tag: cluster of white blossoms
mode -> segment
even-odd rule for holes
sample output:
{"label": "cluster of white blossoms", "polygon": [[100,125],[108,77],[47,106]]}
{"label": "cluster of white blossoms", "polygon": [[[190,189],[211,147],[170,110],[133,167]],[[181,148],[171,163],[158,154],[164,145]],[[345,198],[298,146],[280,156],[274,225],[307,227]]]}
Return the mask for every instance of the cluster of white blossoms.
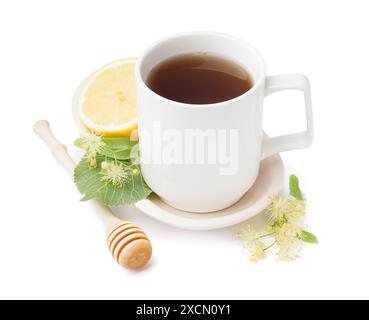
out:
{"label": "cluster of white blossoms", "polygon": [[87,160],[90,167],[95,168],[96,168],[97,164],[96,157],[99,152],[104,148],[105,144],[102,140],[101,136],[94,134],[89,134],[88,136],[82,137],[75,142],[75,145],[85,151],[85,156]]}
{"label": "cluster of white blossoms", "polygon": [[[279,195],[270,198],[269,205],[265,211],[268,216],[268,223],[266,227],[266,231],[262,233],[257,232],[251,225],[241,227],[236,237],[239,238],[248,252],[251,262],[256,262],[265,257],[268,250],[274,250],[281,260],[289,261],[297,258],[302,247],[302,242],[317,243],[317,238],[312,234],[304,230],[304,222],[306,214],[306,200],[301,196],[297,196],[299,199],[291,195],[284,197]],[[298,188],[298,180],[294,175],[292,178],[296,180]]]}
{"label": "cluster of white blossoms", "polygon": [[260,237],[261,235],[250,225],[246,225],[248,226],[243,226],[239,231],[236,236],[242,241],[245,248],[248,251],[249,255],[250,261],[255,263],[256,262],[261,259],[265,257],[265,246],[264,242],[261,241]]}
{"label": "cluster of white blossoms", "polygon": [[102,181],[104,181],[111,182],[113,186],[118,187],[122,187],[123,183],[126,181],[129,176],[129,175],[126,168],[125,168],[119,163],[114,162],[110,161],[103,161],[101,164],[101,169]]}

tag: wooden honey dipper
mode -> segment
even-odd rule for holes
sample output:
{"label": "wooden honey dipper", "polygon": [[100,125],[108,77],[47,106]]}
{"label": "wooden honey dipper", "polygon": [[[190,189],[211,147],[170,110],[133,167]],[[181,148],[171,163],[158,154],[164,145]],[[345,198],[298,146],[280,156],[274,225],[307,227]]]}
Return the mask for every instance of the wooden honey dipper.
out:
{"label": "wooden honey dipper", "polygon": [[[115,260],[122,266],[131,269],[139,269],[146,265],[150,259],[152,254],[152,247],[149,239],[145,233],[137,226],[128,221],[124,221],[115,217],[110,209],[99,202],[95,200],[90,200],[103,219],[107,227],[107,241],[109,249]],[[66,146],[60,143],[55,137],[50,128],[48,121],[44,120],[40,120],[35,123],[33,128],[35,132],[48,147],[55,158],[73,178],[75,164],[67,150]]]}

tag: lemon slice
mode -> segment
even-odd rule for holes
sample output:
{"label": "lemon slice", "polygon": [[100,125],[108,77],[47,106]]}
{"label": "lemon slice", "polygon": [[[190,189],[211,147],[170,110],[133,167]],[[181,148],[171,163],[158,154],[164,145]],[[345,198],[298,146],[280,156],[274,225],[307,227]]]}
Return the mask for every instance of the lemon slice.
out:
{"label": "lemon slice", "polygon": [[92,132],[105,136],[129,136],[137,127],[136,89],[134,72],[136,59],[131,58],[118,61],[110,64],[98,70],[89,77],[83,86],[78,101],[78,114],[83,124]]}

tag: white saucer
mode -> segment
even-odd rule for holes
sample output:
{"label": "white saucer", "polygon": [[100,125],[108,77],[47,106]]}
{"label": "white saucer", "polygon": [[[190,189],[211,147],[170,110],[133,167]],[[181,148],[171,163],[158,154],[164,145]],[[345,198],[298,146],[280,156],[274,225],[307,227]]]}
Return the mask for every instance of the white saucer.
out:
{"label": "white saucer", "polygon": [[231,207],[216,212],[208,213],[194,213],[178,210],[161,201],[157,195],[152,195],[147,199],[138,202],[134,205],[147,215],[155,219],[165,223],[182,229],[203,230],[217,229],[237,224],[250,218],[261,212],[267,205],[269,197],[278,193],[282,189],[284,174],[284,169],[283,162],[278,154],[262,161],[258,178],[252,188],[246,193],[244,197]]}
{"label": "white saucer", "polygon": [[[157,195],[153,194],[147,199],[142,200],[134,204],[140,211],[153,218],[169,225],[183,229],[198,230],[208,230],[221,228],[237,224],[246,220],[260,213],[267,205],[269,197],[278,193],[282,188],[284,176],[284,168],[282,160],[279,155],[275,155],[262,161],[258,177],[252,188],[244,195],[244,197],[231,207],[216,212],[206,213],[195,213],[183,211],[174,208],[163,202]],[[76,100],[85,81],[84,81],[76,91],[73,101],[73,106],[72,110],[75,123],[81,135],[88,133],[87,129],[80,120],[78,114]]]}

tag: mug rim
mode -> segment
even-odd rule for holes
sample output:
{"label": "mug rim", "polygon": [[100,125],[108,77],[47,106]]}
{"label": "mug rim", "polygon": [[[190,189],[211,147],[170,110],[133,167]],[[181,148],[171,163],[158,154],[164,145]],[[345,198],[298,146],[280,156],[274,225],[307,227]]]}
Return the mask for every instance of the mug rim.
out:
{"label": "mug rim", "polygon": [[[143,89],[145,90],[154,97],[167,103],[174,103],[182,107],[189,108],[203,109],[204,108],[221,106],[230,103],[236,102],[250,95],[260,87],[264,80],[266,75],[266,65],[263,57],[258,50],[247,42],[235,36],[223,33],[208,31],[195,31],[189,32],[176,33],[165,37],[153,43],[148,47],[144,51],[138,58],[136,65],[135,72],[136,80],[138,84],[142,85]],[[204,104],[193,104],[180,102],[166,98],[158,94],[154,90],[150,89],[142,77],[141,70],[144,59],[154,48],[172,39],[185,36],[199,36],[197,35],[207,36],[214,36],[229,39],[238,42],[242,45],[245,46],[256,56],[261,68],[261,75],[257,81],[254,84],[251,89],[240,95],[234,98],[220,102]]]}

